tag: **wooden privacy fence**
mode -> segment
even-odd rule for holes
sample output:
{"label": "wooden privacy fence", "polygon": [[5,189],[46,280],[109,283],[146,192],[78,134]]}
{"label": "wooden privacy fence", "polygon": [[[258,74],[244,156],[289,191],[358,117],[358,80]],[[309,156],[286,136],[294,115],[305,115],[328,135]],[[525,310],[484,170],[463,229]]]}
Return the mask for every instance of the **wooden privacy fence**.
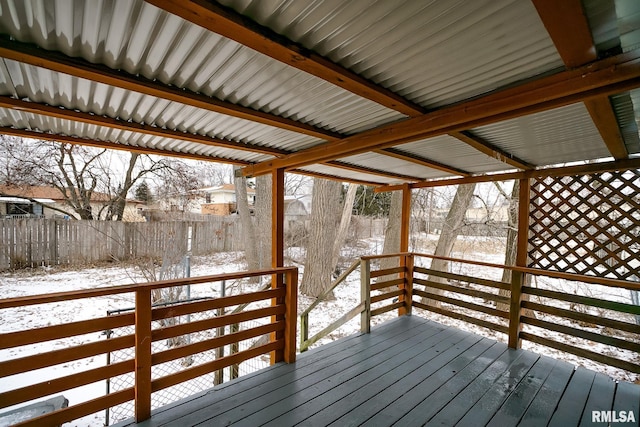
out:
{"label": "wooden privacy fence", "polygon": [[[140,422],[150,417],[152,393],[264,354],[270,354],[272,362],[295,362],[298,268],[278,268],[264,271],[235,273],[75,291],[13,298],[0,300],[0,316],[5,310],[81,299],[89,305],[95,297],[135,295],[135,311],[122,314],[10,332],[0,334],[0,349],[34,347],[43,343],[45,348],[66,338],[132,326],[136,332],[105,340],[94,340],[78,345],[34,354],[0,361],[0,377],[19,375],[36,370],[89,358],[97,358],[118,349],[134,348],[134,357],[106,366],[93,367],[68,375],[24,386],[18,380],[14,389],[0,393],[0,409],[126,374],[135,374],[135,386],[79,403],[70,401],[70,406],[19,424],[23,426],[58,425],[128,401],[134,401],[136,421]],[[180,302],[167,307],[152,307],[152,290],[189,285],[203,285],[229,280],[235,280],[270,275],[273,285],[271,289],[192,302]],[[164,363],[260,336],[270,337],[266,343],[206,362],[189,365],[179,372],[158,376],[155,368]],[[199,341],[189,341],[183,345],[153,352],[152,343],[186,335],[262,318],[266,323],[259,326]],[[271,302],[270,306],[183,323],[161,322],[161,327],[154,327],[154,322],[261,301]]]}
{"label": "wooden privacy fence", "polygon": [[243,250],[239,220],[233,217],[220,217],[205,221],[131,223],[104,221],[72,221],[60,219],[0,219],[0,270],[65,264],[70,265],[79,265],[96,262],[137,259],[141,257],[162,258],[168,249],[187,252],[187,246],[190,241],[192,255],[203,255],[218,252]]}

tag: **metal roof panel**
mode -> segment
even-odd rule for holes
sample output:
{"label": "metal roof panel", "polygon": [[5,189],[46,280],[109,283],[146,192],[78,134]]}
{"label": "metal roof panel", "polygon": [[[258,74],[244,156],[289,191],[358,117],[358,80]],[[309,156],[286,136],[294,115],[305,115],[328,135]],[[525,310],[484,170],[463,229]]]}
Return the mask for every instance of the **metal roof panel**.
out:
{"label": "metal roof panel", "polygon": [[268,2],[260,0],[219,0],[224,4],[316,52],[397,93],[426,107],[436,107],[491,91],[495,89],[564,66],[535,9],[530,1],[502,0],[448,1],[408,0],[391,2],[386,0],[362,0],[346,2],[342,0],[279,0]]}
{"label": "metal roof panel", "polygon": [[610,157],[609,152],[583,103],[577,103],[563,107],[517,118],[473,129],[472,132],[500,148],[534,165],[548,165]]}
{"label": "metal roof panel", "polygon": [[102,63],[114,69],[122,69],[133,75],[138,75],[261,111],[267,112],[340,133],[351,134],[397,120],[405,116],[315,77],[284,64],[159,9],[141,0],[118,0],[105,2],[75,1],[71,11],[68,2],[54,2],[38,0],[6,0],[9,8],[15,11],[16,18],[11,14],[0,14],[0,32],[6,33],[21,41],[33,43],[96,63]]}

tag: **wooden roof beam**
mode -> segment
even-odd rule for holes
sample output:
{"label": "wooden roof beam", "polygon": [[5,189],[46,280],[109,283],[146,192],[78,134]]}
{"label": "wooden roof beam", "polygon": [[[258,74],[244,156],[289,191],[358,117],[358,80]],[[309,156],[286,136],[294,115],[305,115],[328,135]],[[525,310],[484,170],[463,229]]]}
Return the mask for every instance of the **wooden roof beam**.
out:
{"label": "wooden roof beam", "polygon": [[623,137],[612,105],[608,96],[586,100],[584,103],[592,119],[612,156],[618,161],[630,157]]}
{"label": "wooden roof beam", "polygon": [[497,160],[515,167],[516,168],[526,170],[535,168],[534,166],[501,149],[486,141],[482,138],[467,131],[461,131],[459,132],[453,132],[449,134],[451,136],[479,151]]}
{"label": "wooden roof beam", "polygon": [[323,144],[288,155],[283,158],[259,163],[243,170],[243,174],[253,176],[268,173],[274,168],[298,168],[302,166],[398,145],[398,141],[408,142],[472,128],[568,105],[578,102],[627,91],[640,86],[640,49],[600,60],[579,68],[564,71],[516,86],[494,92],[471,100],[430,112],[421,116],[386,125],[332,142]]}
{"label": "wooden roof beam", "polygon": [[[583,164],[571,166],[564,166],[523,171],[494,174],[477,175],[469,177],[434,180],[408,184],[411,189],[427,188],[474,183],[492,182],[524,179],[563,176],[579,175],[636,169],[640,168],[640,157],[615,161]],[[401,190],[404,185],[387,185],[374,188],[376,193]]]}
{"label": "wooden roof beam", "polygon": [[[533,2],[566,67],[573,68],[584,65],[596,60],[598,56],[589,25],[580,0],[534,0]],[[612,156],[618,160],[628,158],[628,152],[612,106],[607,95],[585,101],[585,105],[592,119]]]}
{"label": "wooden roof beam", "polygon": [[0,57],[84,79],[168,100],[214,112],[239,118],[307,135],[326,140],[339,140],[342,135],[293,120],[238,105],[179,87],[167,85],[155,80],[150,80],[140,76],[135,76],[122,71],[114,70],[100,64],[94,64],[80,58],[72,58],[58,52],[48,51],[33,45],[12,40],[5,36],[0,36]]}
{"label": "wooden roof beam", "polygon": [[323,162],[323,164],[334,167],[361,173],[381,176],[387,178],[398,179],[406,181],[424,181],[424,178],[406,175],[377,169],[364,166],[356,165],[344,162],[338,161],[326,161],[328,162]]}
{"label": "wooden roof beam", "polygon": [[471,175],[469,172],[431,160],[396,148],[387,148],[383,149],[379,149],[373,150],[375,153],[395,158],[437,170],[454,175],[468,176]]}
{"label": "wooden roof beam", "polygon": [[211,1],[203,0],[145,0],[149,3],[170,13],[243,45],[274,59],[315,76],[357,95],[404,114],[413,117],[424,114],[426,110],[422,107],[409,101],[387,89],[372,82],[291,40],[265,27],[227,7]]}
{"label": "wooden roof beam", "polygon": [[55,134],[0,126],[0,134],[15,136],[23,138],[27,138],[80,145],[124,151],[132,152],[142,154],[166,156],[186,159],[227,163],[242,166],[246,166],[251,164],[251,162],[226,158],[193,154],[173,151],[169,150],[134,146],[108,141],[100,141],[72,136]]}
{"label": "wooden roof beam", "polygon": [[292,173],[296,174],[303,175],[315,178],[319,178],[337,181],[362,185],[366,186],[375,187],[385,186],[386,184],[382,182],[371,181],[354,179],[352,178],[338,177],[333,175],[310,171],[297,169],[289,170],[288,169],[287,173]]}
{"label": "wooden roof beam", "polygon": [[291,153],[280,149],[233,141],[220,139],[207,136],[149,125],[115,119],[108,117],[31,102],[20,100],[6,96],[0,96],[0,107],[61,119],[69,120],[108,128],[134,132],[155,136],[191,142],[205,145],[277,156],[281,156]]}

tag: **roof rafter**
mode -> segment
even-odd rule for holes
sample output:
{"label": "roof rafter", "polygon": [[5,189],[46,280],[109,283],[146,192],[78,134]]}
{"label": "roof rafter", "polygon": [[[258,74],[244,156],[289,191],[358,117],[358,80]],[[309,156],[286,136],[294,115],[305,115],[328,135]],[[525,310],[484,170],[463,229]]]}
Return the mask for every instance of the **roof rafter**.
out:
{"label": "roof rafter", "polygon": [[[628,159],[606,162],[581,164],[570,166],[563,166],[522,171],[483,175],[477,175],[469,177],[435,180],[409,184],[410,189],[426,188],[475,183],[492,182],[546,177],[563,176],[598,173],[625,170],[636,169],[640,168],[640,158],[632,158]],[[401,190],[404,185],[388,185],[378,187],[374,190],[376,193]]]}
{"label": "roof rafter", "polygon": [[467,131],[461,131],[457,132],[451,132],[449,135],[461,141],[479,151],[489,156],[502,162],[523,170],[533,169],[534,166],[499,148],[488,142],[482,138]]}
{"label": "roof rafter", "polygon": [[418,116],[427,112],[424,108],[364,78],[353,72],[265,27],[225,6],[207,0],[145,0],[149,3],[168,12],[241,44],[274,59],[315,76],[355,94],[412,117]]}
{"label": "roof rafter", "polygon": [[255,110],[218,99],[183,88],[167,85],[156,80],[150,80],[140,76],[135,76],[122,71],[114,70],[100,64],[94,64],[80,58],[72,58],[58,52],[48,51],[30,44],[24,43],[9,39],[5,36],[0,36],[0,57],[104,84],[172,101],[202,109],[239,118],[307,135],[326,140],[339,140],[343,135],[290,119]]}
{"label": "roof rafter", "polygon": [[186,153],[162,149],[158,149],[127,145],[108,141],[100,141],[72,136],[47,133],[30,130],[11,128],[13,127],[0,126],[0,134],[10,135],[25,138],[36,139],[80,145],[139,153],[144,154],[166,156],[196,160],[227,163],[245,166],[252,164],[251,162],[240,160],[202,155]]}
{"label": "roof rafter", "polygon": [[469,172],[450,166],[416,155],[396,148],[387,148],[385,149],[375,149],[373,151],[379,154],[395,158],[413,163],[455,175],[467,176],[471,175]]}
{"label": "roof rafter", "polygon": [[281,156],[291,153],[279,149],[217,138],[149,125],[115,119],[108,117],[51,106],[17,99],[0,95],[0,107],[56,118],[76,121],[83,123],[115,129],[180,140],[197,143],[209,146],[214,146],[277,156]]}
{"label": "roof rafter", "polygon": [[256,164],[243,170],[244,175],[259,175],[270,172],[273,168],[297,168],[307,165],[377,149],[392,147],[400,140],[406,142],[472,128],[559,107],[586,100],[622,92],[635,88],[640,87],[640,49],[594,62],[586,66],[561,72],[486,95],[471,100],[430,112],[425,115],[386,125],[348,137],[338,141],[326,143],[277,159]]}
{"label": "roof rafter", "polygon": [[[587,64],[597,59],[597,53],[587,19],[580,0],[534,0],[533,2],[547,30],[567,68],[573,68]],[[607,96],[603,96],[585,101],[585,105],[592,119],[612,156],[618,160],[628,158],[628,153],[613,108]]]}
{"label": "roof rafter", "polygon": [[376,175],[385,177],[390,178],[396,178],[404,180],[415,181],[424,181],[424,178],[416,177],[377,169],[364,166],[356,165],[349,163],[338,161],[326,161],[328,162],[323,162],[323,164],[334,167],[357,172],[362,173]]}
{"label": "roof rafter", "polygon": [[[82,112],[25,101],[0,95],[0,108],[6,108],[62,119],[77,121],[83,123],[127,131],[181,140],[203,144],[209,146],[216,146],[278,156],[290,154],[288,151],[242,143],[237,141],[223,140],[206,136],[148,125],[140,124]],[[393,178],[405,179],[413,181],[421,181],[421,178],[365,167],[337,161],[324,163],[334,167],[370,174]]]}
{"label": "roof rafter", "polygon": [[289,170],[288,169],[287,173],[292,173],[311,177],[331,180],[350,183],[363,185],[367,186],[376,187],[385,186],[386,184],[381,182],[361,180],[349,178],[339,177],[333,175],[310,171],[297,169]]}

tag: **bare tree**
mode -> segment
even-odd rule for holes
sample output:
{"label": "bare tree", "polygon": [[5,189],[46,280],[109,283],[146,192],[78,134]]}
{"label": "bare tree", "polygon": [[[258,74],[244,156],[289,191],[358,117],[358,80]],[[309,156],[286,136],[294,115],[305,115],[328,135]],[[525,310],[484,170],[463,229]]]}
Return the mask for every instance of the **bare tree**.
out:
{"label": "bare tree", "polygon": [[[108,219],[122,220],[128,192],[142,177],[168,167],[168,160],[153,161],[150,157],[131,153],[128,163],[121,180],[118,180],[119,174],[113,167],[113,163],[121,163],[110,159],[106,162],[104,158],[108,151],[64,143],[15,139],[4,137],[2,141],[4,151],[2,159],[2,181],[7,185],[38,185],[56,188],[72,211],[81,219],[100,219],[106,211]],[[94,205],[97,198],[102,206],[96,213]]]}
{"label": "bare tree", "polygon": [[271,246],[272,238],[271,234],[272,226],[272,179],[271,175],[263,175],[256,178],[256,187],[255,218],[256,222],[255,237],[255,244],[257,248],[257,254],[259,261],[259,265],[261,269],[267,269],[271,268],[272,261]]}
{"label": "bare tree", "polygon": [[109,193],[111,197],[106,207],[106,219],[112,219],[118,221],[123,221],[128,192],[134,187],[134,185],[146,176],[151,175],[157,175],[163,170],[173,170],[172,161],[167,159],[153,160],[148,156],[142,156],[137,153],[130,153],[129,159],[127,163],[127,167],[122,178],[118,183],[115,191],[113,191],[113,180],[112,175],[107,168],[104,175],[109,183]]}
{"label": "bare tree", "polygon": [[[389,213],[389,217],[385,231],[384,237],[383,254],[392,254],[400,252],[401,225],[402,217],[401,213],[402,209],[402,205],[403,191],[392,191]],[[380,269],[387,269],[399,266],[399,260],[396,258],[384,258],[380,260]],[[388,275],[386,276],[382,276],[377,279],[378,282],[382,282],[394,279],[397,277]]]}
{"label": "bare tree", "polygon": [[197,195],[195,192],[198,188],[201,188],[205,185],[200,176],[197,172],[197,168],[184,162],[177,160],[171,160],[169,166],[161,170],[156,173],[158,185],[154,192],[161,198],[169,199],[176,204],[176,208],[180,211],[186,211]]}
{"label": "bare tree", "polygon": [[244,241],[245,253],[248,269],[252,271],[259,270],[260,266],[257,249],[254,241],[255,235],[254,226],[248,204],[247,189],[247,179],[240,174],[235,179],[236,209],[238,213],[242,227],[242,235]]}
{"label": "bare tree", "polygon": [[340,207],[340,197],[342,185],[336,181],[315,178],[313,187],[312,208],[304,274],[300,288],[300,293],[313,297],[317,297],[323,293],[331,283],[333,246]]}
{"label": "bare tree", "polygon": [[346,237],[349,225],[351,221],[354,201],[356,196],[357,190],[359,186],[355,184],[349,184],[343,203],[343,209],[339,225],[336,233],[336,237],[334,241],[332,255],[331,266],[334,271],[337,269],[340,253]]}
{"label": "bare tree", "polygon": [[[435,251],[435,256],[449,257],[459,234],[464,221],[465,215],[474,192],[476,184],[465,184],[458,186],[453,201],[446,218]],[[448,261],[436,259],[431,262],[431,268],[438,271],[446,271],[448,268]],[[442,294],[442,290],[435,288],[429,288],[428,291],[437,294]],[[425,300],[424,303],[436,306],[440,305],[438,301]],[[437,277],[430,277],[429,280],[436,282],[443,282],[444,279]]]}

